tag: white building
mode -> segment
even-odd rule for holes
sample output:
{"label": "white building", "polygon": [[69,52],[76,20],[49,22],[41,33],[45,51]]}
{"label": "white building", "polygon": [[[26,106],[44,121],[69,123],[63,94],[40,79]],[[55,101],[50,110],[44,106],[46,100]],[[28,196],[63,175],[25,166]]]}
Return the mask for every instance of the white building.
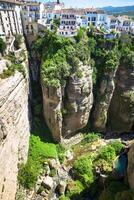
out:
{"label": "white building", "polygon": [[134,21],[132,20],[127,16],[119,16],[118,19],[119,23],[118,28],[119,31],[124,32],[129,32],[133,34],[134,34]]}
{"label": "white building", "polygon": [[38,22],[37,24],[38,20],[39,20],[43,18],[43,15],[44,5],[41,3],[33,1],[28,1],[26,2],[27,1],[23,2],[23,4],[21,12],[22,21],[24,34],[31,34],[36,35],[38,32]]}
{"label": "white building", "polygon": [[89,27],[91,25],[96,26],[100,26],[105,24],[107,15],[105,12],[105,11],[97,9],[91,8],[87,8],[86,11],[86,15],[88,22]]}
{"label": "white building", "polygon": [[78,27],[82,27],[87,28],[88,26],[88,19],[87,18],[85,9],[77,9],[76,12],[76,22]]}
{"label": "white building", "polygon": [[76,10],[71,8],[72,9],[62,9],[61,12],[60,25],[58,30],[58,34],[66,37],[71,37],[77,34],[77,29],[76,14]]}
{"label": "white building", "polygon": [[19,34],[23,34],[22,27],[20,12],[21,8],[21,3],[15,0],[1,0],[0,3],[0,36],[3,37],[9,37],[13,35]]}
{"label": "white building", "polygon": [[119,22],[118,18],[115,17],[111,15],[107,15],[106,21],[106,25],[109,29],[113,30],[117,30],[118,28]]}

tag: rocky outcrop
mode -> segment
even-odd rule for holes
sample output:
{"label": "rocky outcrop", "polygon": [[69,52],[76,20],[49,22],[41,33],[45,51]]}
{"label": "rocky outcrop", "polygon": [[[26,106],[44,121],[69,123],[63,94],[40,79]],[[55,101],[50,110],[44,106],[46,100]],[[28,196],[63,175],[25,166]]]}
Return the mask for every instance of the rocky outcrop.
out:
{"label": "rocky outcrop", "polygon": [[95,130],[104,131],[106,130],[107,116],[108,111],[111,101],[115,87],[115,83],[114,80],[117,68],[116,69],[111,71],[112,72],[106,72],[102,80],[101,82],[100,80],[100,84],[97,92],[97,96],[95,100],[94,106],[93,117],[93,125],[92,125]]}
{"label": "rocky outcrop", "polygon": [[47,123],[49,127],[52,132],[53,136],[56,141],[61,141],[62,137],[66,137],[71,135],[77,131],[85,127],[87,124],[89,116],[93,101],[92,86],[92,71],[91,67],[81,65],[80,67],[81,75],[82,76],[78,77],[77,73],[70,75],[65,87],[60,87],[56,88],[52,87],[48,87],[43,84],[42,85],[43,98],[44,114]]}
{"label": "rocky outcrop", "polygon": [[94,103],[94,106],[92,114],[92,127],[94,131],[100,131],[105,132],[107,131],[120,133],[125,132],[129,132],[133,130],[134,132],[134,68],[132,67],[123,66],[119,66],[116,73],[116,70],[105,75],[100,82],[100,83],[97,90],[97,96]]}
{"label": "rocky outcrop", "polygon": [[46,122],[52,133],[53,137],[55,141],[60,141],[62,136],[62,119],[61,111],[62,105],[62,89],[61,87],[57,88],[53,87],[46,87],[42,84],[43,102],[44,111],[44,115]]}
{"label": "rocky outcrop", "polygon": [[112,131],[119,132],[128,132],[132,130],[133,129],[134,121],[134,68],[132,67],[123,66],[119,66],[116,76],[116,87],[113,96],[110,106],[109,112],[108,123],[108,129]]}
{"label": "rocky outcrop", "polygon": [[132,189],[134,189],[134,142],[130,148],[128,155],[128,164],[127,175],[129,184]]}
{"label": "rocky outcrop", "polygon": [[[14,200],[16,191],[17,182],[18,166],[19,163],[26,162],[27,158],[29,138],[29,119],[28,102],[29,84],[27,79],[21,73],[16,71],[14,75],[4,79],[0,79],[0,200]],[[23,63],[26,68],[27,63]]]}

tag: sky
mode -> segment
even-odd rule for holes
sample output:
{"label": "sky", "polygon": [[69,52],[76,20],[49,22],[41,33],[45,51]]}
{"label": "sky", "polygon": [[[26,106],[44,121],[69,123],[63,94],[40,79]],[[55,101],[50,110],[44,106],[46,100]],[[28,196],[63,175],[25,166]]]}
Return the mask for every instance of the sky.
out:
{"label": "sky", "polygon": [[[66,6],[71,7],[69,6],[74,7],[97,7],[112,6],[123,6],[130,5],[134,5],[134,0],[60,0],[64,2]],[[45,2],[49,0],[44,0]]]}

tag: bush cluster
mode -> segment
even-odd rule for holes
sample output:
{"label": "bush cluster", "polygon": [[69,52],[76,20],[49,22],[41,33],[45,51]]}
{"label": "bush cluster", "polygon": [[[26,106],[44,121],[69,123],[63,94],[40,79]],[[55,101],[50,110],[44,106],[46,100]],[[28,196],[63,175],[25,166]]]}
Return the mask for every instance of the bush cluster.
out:
{"label": "bush cluster", "polygon": [[35,184],[37,180],[37,178],[41,172],[43,168],[43,165],[46,159],[49,158],[57,158],[58,156],[56,146],[55,144],[47,143],[42,142],[39,137],[33,135],[30,137],[29,150],[28,160],[27,163],[25,165],[21,165],[20,168],[18,176],[19,183],[24,187],[29,189],[33,187]]}

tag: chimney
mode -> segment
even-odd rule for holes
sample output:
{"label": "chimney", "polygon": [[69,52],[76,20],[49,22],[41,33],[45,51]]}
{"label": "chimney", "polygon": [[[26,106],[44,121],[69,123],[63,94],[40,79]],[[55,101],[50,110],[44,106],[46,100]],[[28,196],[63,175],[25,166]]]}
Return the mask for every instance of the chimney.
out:
{"label": "chimney", "polygon": [[60,4],[60,2],[61,1],[57,0],[57,4]]}

